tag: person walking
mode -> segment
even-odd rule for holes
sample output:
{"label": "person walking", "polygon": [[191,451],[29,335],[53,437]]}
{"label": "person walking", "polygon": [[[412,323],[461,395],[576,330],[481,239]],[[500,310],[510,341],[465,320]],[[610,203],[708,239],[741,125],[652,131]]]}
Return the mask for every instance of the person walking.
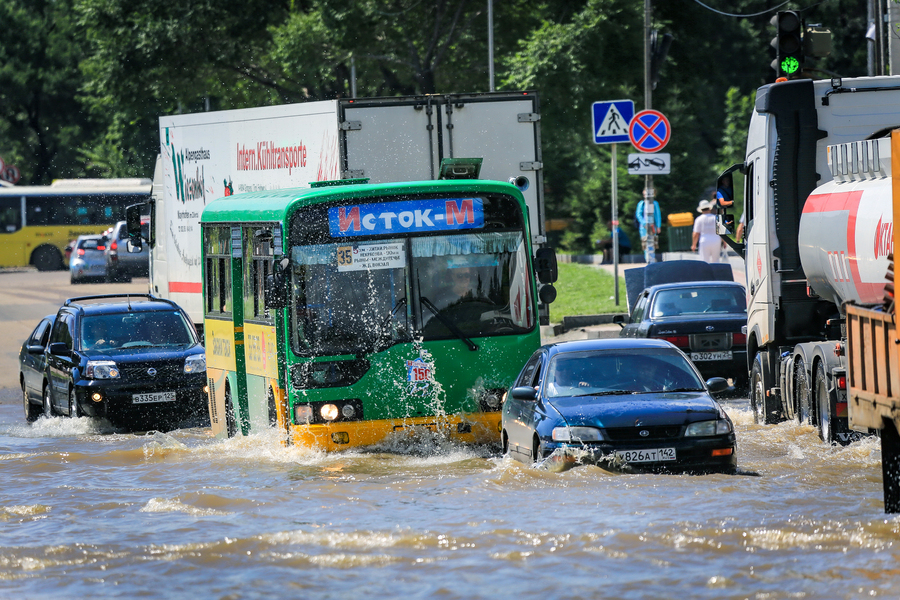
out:
{"label": "person walking", "polygon": [[649,214],[645,213],[645,200],[638,201],[635,216],[638,223],[639,230],[642,246],[647,263],[656,262],[656,253],[657,241],[661,226],[661,214],[658,201],[654,199]]}
{"label": "person walking", "polygon": [[693,230],[692,251],[699,251],[700,258],[708,263],[718,263],[720,259],[722,247],[722,241],[720,237],[716,232],[716,218],[711,209],[710,202],[706,200],[701,200],[696,210],[702,214],[694,220]]}

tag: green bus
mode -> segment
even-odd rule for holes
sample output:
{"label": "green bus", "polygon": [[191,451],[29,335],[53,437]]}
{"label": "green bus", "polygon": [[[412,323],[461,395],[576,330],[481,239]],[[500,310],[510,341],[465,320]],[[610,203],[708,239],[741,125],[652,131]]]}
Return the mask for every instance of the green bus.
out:
{"label": "green bus", "polygon": [[[307,189],[286,189],[234,195],[210,202],[201,215],[204,317],[211,423],[215,436],[247,435],[274,425],[283,431],[286,442],[330,451],[375,444],[393,435],[424,428],[464,442],[499,443],[501,397],[540,342],[537,279],[548,284],[556,279],[555,254],[546,248],[533,255],[524,197],[515,185],[494,181],[460,179],[400,183],[320,182]],[[556,290],[544,284],[540,293],[545,302],[552,301]]]}

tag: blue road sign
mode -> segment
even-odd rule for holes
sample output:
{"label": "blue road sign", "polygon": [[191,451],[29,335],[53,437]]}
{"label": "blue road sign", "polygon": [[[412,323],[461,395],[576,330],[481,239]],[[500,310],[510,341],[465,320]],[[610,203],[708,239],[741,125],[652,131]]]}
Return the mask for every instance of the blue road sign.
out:
{"label": "blue road sign", "polygon": [[632,100],[615,100],[617,101],[595,102],[592,106],[592,118],[595,144],[620,143],[626,143],[630,141],[629,130],[629,125],[634,115],[634,104]]}

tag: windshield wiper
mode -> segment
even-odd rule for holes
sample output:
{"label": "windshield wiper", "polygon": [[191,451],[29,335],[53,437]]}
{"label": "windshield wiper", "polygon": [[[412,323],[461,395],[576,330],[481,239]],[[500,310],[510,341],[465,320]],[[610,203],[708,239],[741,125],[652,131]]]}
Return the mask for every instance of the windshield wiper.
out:
{"label": "windshield wiper", "polygon": [[470,339],[454,324],[441,314],[438,310],[428,299],[423,296],[420,296],[420,302],[433,313],[436,318],[449,330],[466,344],[471,351],[477,351],[479,347]]}
{"label": "windshield wiper", "polygon": [[595,392],[575,395],[569,397],[585,397],[596,396],[619,395],[629,395],[635,393],[635,392],[628,390],[611,390],[607,391]]}

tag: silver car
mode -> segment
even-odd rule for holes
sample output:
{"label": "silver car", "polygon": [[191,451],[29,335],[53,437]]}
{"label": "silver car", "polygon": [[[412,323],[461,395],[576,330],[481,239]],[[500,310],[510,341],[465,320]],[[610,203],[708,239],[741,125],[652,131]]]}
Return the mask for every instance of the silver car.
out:
{"label": "silver car", "polygon": [[69,261],[70,279],[72,284],[84,283],[92,281],[101,282],[106,280],[106,258],[105,253],[106,237],[100,234],[78,236]]}

